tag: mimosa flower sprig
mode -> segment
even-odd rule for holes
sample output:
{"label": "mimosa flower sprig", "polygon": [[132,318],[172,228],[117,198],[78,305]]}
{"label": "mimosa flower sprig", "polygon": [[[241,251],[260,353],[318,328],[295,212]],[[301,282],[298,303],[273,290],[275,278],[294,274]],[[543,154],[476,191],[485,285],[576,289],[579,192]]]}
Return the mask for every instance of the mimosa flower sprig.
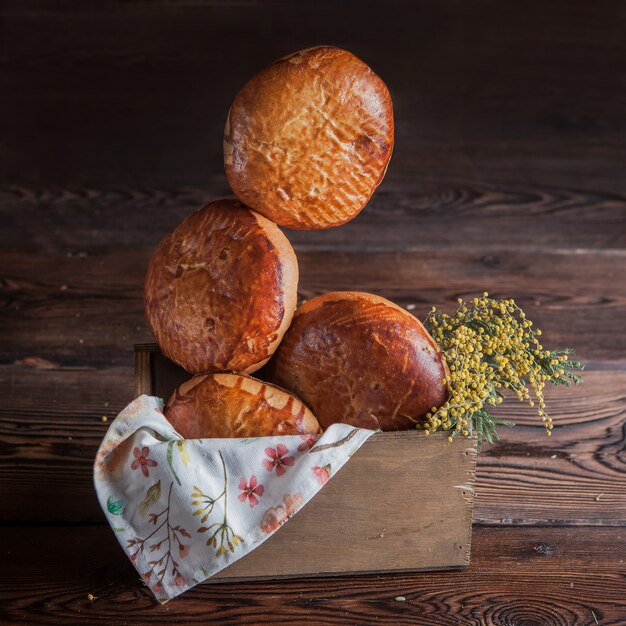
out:
{"label": "mimosa flower sprig", "polygon": [[457,311],[451,315],[440,312],[434,306],[425,321],[425,326],[442,351],[450,371],[446,382],[449,394],[447,402],[440,407],[433,407],[423,427],[426,435],[439,430],[449,431],[449,441],[459,434],[470,436],[475,430],[479,448],[484,439],[490,443],[498,439],[497,426],[514,426],[511,422],[492,416],[488,409],[501,403],[508,394],[535,407],[549,437],[553,428],[552,419],[547,414],[543,391],[547,382],[557,385],[579,384],[583,379],[571,370],[583,370],[583,364],[570,358],[574,350],[566,349],[551,351],[544,349],[540,342],[541,330],[533,328],[533,324],[513,300],[494,300],[485,292],[483,296],[466,303],[459,298]]}

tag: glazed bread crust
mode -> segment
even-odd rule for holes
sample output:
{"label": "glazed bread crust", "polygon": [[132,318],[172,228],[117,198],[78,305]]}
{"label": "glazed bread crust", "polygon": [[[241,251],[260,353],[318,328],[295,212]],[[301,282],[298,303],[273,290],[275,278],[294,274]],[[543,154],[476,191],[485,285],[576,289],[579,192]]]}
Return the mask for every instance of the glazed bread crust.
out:
{"label": "glazed bread crust", "polygon": [[305,405],[289,393],[275,386],[241,374],[208,374],[196,376],[179,387],[168,401],[164,414],[180,435],[186,438],[207,438],[254,437],[280,435],[313,434],[320,432],[318,421]]}
{"label": "glazed bread crust", "polygon": [[335,47],[321,46],[298,52],[272,64],[252,79],[237,95],[229,111],[224,138],[224,155],[226,176],[234,193],[242,202],[283,226],[295,229],[322,229],[340,225],[354,218],[367,203],[384,176],[393,149],[394,133],[393,108],[390,94],[384,82],[364,63],[347,51]]}
{"label": "glazed bread crust", "polygon": [[189,216],[160,242],[150,262],[145,283],[145,312],[148,324],[163,353],[191,373],[228,370],[252,372],[261,367],[274,352],[290,323],[297,303],[298,266],[295,254],[288,240],[275,224],[234,200],[218,200]]}
{"label": "glazed bread crust", "polygon": [[448,372],[443,356],[421,323],[412,315],[386,299],[371,294],[355,292],[333,292],[311,299],[299,308],[272,362],[272,380],[294,393],[308,405],[324,429],[334,422],[344,422],[360,427],[387,430],[402,430],[414,427],[433,406],[440,406],[447,399],[447,389],[443,382]]}

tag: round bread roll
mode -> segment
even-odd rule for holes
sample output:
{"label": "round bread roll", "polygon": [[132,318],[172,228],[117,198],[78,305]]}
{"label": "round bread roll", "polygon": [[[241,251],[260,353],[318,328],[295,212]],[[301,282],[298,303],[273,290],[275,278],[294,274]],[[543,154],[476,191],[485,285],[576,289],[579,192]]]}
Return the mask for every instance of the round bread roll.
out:
{"label": "round bread roll", "polygon": [[196,376],[183,384],[176,390],[166,405],[165,415],[177,432],[185,438],[205,438],[254,437],[280,435],[315,434],[320,432],[319,423],[311,412],[301,401],[282,389],[242,374],[206,374]]}
{"label": "round bread roll", "polygon": [[313,411],[324,429],[334,422],[344,422],[360,427],[387,430],[401,430],[414,427],[433,406],[440,406],[447,399],[447,389],[444,381],[448,372],[443,356],[421,323],[414,316],[388,300],[371,294],[354,292],[333,292],[312,299],[299,308],[272,362],[273,380],[302,399]]}
{"label": "round bread roll", "polygon": [[145,284],[145,312],[148,323],[163,353],[191,373],[230,370],[252,372],[264,365],[277,347],[291,321],[297,302],[298,267],[295,254],[288,240],[275,224],[234,200],[218,200],[189,216],[160,242],[150,262]]}
{"label": "round bread roll", "polygon": [[272,64],[252,79],[237,95],[229,111],[224,136],[224,155],[226,176],[234,193],[241,201],[281,225],[295,229],[324,229],[340,225],[352,219],[360,212],[384,177],[393,147],[394,122],[391,97],[385,84],[367,65],[347,51],[335,47],[321,46],[297,52]]}

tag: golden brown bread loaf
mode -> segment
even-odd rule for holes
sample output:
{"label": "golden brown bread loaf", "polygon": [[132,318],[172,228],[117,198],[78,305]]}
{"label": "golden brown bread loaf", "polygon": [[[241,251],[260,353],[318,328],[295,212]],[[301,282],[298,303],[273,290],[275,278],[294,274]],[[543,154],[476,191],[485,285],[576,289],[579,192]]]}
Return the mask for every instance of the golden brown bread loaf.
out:
{"label": "golden brown bread loaf", "polygon": [[164,414],[180,435],[186,438],[206,438],[253,437],[279,435],[314,434],[320,432],[319,424],[309,409],[300,401],[282,389],[242,374],[208,374],[196,376],[179,387],[168,401]]}
{"label": "golden brown bread loaf", "polygon": [[273,381],[294,393],[308,405],[324,428],[335,422],[344,422],[360,427],[398,430],[411,428],[433,407],[443,404],[447,396],[447,389],[443,382],[448,372],[443,356],[421,323],[411,314],[384,298],[366,293],[348,292],[332,292],[312,299],[298,309],[293,321],[271,363]]}
{"label": "golden brown bread loaf", "polygon": [[189,216],[161,241],[150,262],[145,284],[145,310],[147,321],[163,353],[191,373],[231,370],[252,372],[261,367],[273,353],[290,323],[297,303],[298,266],[294,252],[288,240],[275,224],[234,200],[218,200]]}
{"label": "golden brown bread loaf", "polygon": [[355,217],[366,204],[383,178],[392,152],[394,127],[392,101],[386,85],[369,67],[349,52],[335,47],[321,46],[298,52],[272,64],[252,79],[237,95],[229,111],[224,138],[225,171],[232,190],[242,202],[283,226],[296,229],[322,229],[340,225]]}

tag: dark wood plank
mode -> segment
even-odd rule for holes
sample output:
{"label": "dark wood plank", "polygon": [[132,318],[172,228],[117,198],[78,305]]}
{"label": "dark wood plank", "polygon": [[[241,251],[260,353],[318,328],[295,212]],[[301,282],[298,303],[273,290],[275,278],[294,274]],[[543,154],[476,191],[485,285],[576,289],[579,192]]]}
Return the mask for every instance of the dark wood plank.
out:
{"label": "dark wood plank", "polygon": [[[429,247],[403,253],[303,251],[298,255],[301,273],[299,293],[305,299],[330,290],[359,290],[377,293],[408,307],[422,319],[433,304],[451,311],[458,296],[471,297],[486,290],[497,297],[514,297],[545,333],[546,345],[558,347],[572,345],[586,359],[621,360],[626,352],[626,282],[622,280],[625,258],[623,253],[598,251],[586,254],[558,251],[457,250]],[[10,362],[35,355],[62,365],[91,364],[131,364],[132,344],[151,341],[143,316],[143,280],[151,250],[139,249],[84,256],[35,255],[22,252],[0,252],[0,362]]]}
{"label": "dark wood plank", "polygon": [[109,368],[102,370],[92,367],[50,369],[50,362],[31,361],[31,365],[0,367],[0,395],[3,399],[0,423],[0,489],[4,502],[0,516],[1,521],[32,519],[41,522],[76,522],[82,518],[89,521],[103,522],[93,486],[91,469],[97,449],[109,425],[102,417],[113,418],[128,403],[133,391],[132,367]]}
{"label": "dark wood plank", "polygon": [[440,1],[339,3],[318,1],[151,3],[104,1],[93,3],[6,2],[2,3],[3,45],[0,78],[5,96],[0,103],[3,143],[0,165],[5,180],[43,185],[205,186],[221,168],[221,139],[227,108],[242,83],[268,63],[296,49],[330,41],[360,54],[388,83],[395,101],[397,144],[386,183],[420,191],[465,184],[496,183],[571,188],[602,192],[625,191],[622,163],[626,162],[625,91],[620,89],[626,70],[625,12],[620,1],[572,2],[568,1],[512,3]]}
{"label": "dark wood plank", "polygon": [[[626,367],[619,363],[592,364],[584,385],[578,388],[548,390],[547,401],[556,425],[553,438],[547,439],[540,423],[527,408],[516,402],[504,405],[500,414],[518,423],[515,428],[502,430],[502,442],[493,446],[485,446],[479,455],[474,516],[476,522],[487,524],[626,525],[626,460],[623,453],[626,435]],[[93,490],[91,466],[98,446],[108,426],[100,420],[103,415],[113,418],[133,396],[133,366],[107,369],[71,368],[47,369],[29,366],[0,366],[0,395],[4,400],[0,407],[0,491],[3,495],[2,520],[17,522],[81,522],[100,523],[104,521]]]}
{"label": "dark wood plank", "polygon": [[[135,624],[242,624],[267,623],[366,624],[383,623],[451,626],[461,624],[494,625],[532,624],[558,626],[589,625],[622,625],[626,612],[624,569],[626,554],[623,529],[597,528],[474,529],[472,563],[468,571],[277,581],[270,582],[203,584],[161,607],[141,584],[108,527],[50,527],[5,528],[0,538],[0,620],[4,624]],[[97,598],[90,602],[88,593]]]}
{"label": "dark wood plank", "polygon": [[[359,217],[340,228],[314,232],[286,231],[297,251],[320,249],[402,251],[427,247],[533,249],[539,248],[593,250],[625,249],[626,245],[626,195],[569,190],[525,187],[517,190],[493,186],[471,187],[446,187],[433,193],[421,193],[414,189],[402,191],[387,184],[386,190],[377,192]],[[6,227],[0,231],[0,246],[50,254],[96,254],[119,248],[150,248],[190,213],[216,198],[232,195],[223,177],[217,176],[202,189],[80,188],[51,188],[41,189],[11,185],[0,186],[0,222]]]}

